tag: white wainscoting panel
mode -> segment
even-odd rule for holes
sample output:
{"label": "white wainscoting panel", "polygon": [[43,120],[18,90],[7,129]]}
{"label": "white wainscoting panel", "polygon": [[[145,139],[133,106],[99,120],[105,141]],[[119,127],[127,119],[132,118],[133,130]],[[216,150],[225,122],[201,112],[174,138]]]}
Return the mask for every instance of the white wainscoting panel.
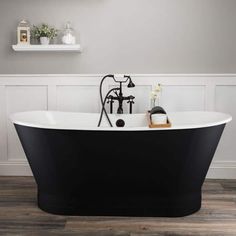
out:
{"label": "white wainscoting panel", "polygon": [[10,114],[17,112],[32,110],[47,110],[47,86],[6,86],[6,97],[7,131],[7,160],[11,161],[18,160],[26,160],[23,150],[18,138],[14,127],[12,123],[8,118]]}
{"label": "white wainscoting panel", "polygon": [[[0,175],[32,175],[15,130],[9,119],[9,115],[15,112],[33,110],[53,110],[83,112],[99,112],[101,108],[100,104],[99,89],[99,83],[104,75],[0,75]],[[236,117],[236,75],[231,74],[148,74],[146,75],[130,75],[137,87],[130,89],[124,88],[123,92],[125,96],[131,95],[135,96],[135,103],[133,109],[133,113],[142,113],[150,109],[150,92],[159,82],[163,87],[160,99],[160,104],[168,111],[212,110],[230,113],[233,117]],[[227,125],[209,171],[208,177],[213,178],[236,178],[236,118],[231,123]],[[113,81],[108,79],[104,84],[103,94],[115,85]],[[124,112],[128,111],[128,104],[124,102]],[[117,104],[114,104],[114,112],[117,108]]]}
{"label": "white wainscoting panel", "polygon": [[61,111],[82,112],[99,112],[100,102],[99,94],[99,90],[98,86],[86,86],[82,85],[68,86],[62,85],[64,86],[57,86],[57,110]]}
{"label": "white wainscoting panel", "polygon": [[[224,134],[221,139],[220,142],[219,147],[215,156],[215,159],[221,161],[227,160],[228,161],[235,161],[236,164],[236,149],[231,147],[233,147],[236,145],[236,123],[234,120],[228,124],[225,129]],[[232,116],[236,118],[236,84],[235,86],[231,86],[227,85],[228,86],[216,86],[216,100],[215,105],[216,111],[221,111],[226,113],[230,113]]]}
{"label": "white wainscoting panel", "polygon": [[6,161],[7,157],[7,135],[6,120],[7,116],[6,111],[6,93],[5,86],[0,86],[0,136],[0,161]]}
{"label": "white wainscoting panel", "polygon": [[162,102],[163,108],[164,106],[167,111],[200,111],[205,110],[205,86],[201,86],[197,85],[193,86],[188,85],[183,86],[179,86],[173,85],[175,86],[163,86],[161,100],[162,98]]}

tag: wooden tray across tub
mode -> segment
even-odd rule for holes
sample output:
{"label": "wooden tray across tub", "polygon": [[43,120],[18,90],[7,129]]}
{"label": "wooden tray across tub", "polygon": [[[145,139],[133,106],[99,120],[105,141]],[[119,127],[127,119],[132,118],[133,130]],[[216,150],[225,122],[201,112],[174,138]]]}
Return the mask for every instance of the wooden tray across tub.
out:
{"label": "wooden tray across tub", "polygon": [[165,124],[152,124],[151,117],[150,116],[150,112],[147,112],[147,119],[149,128],[167,128],[171,127],[171,121],[170,123],[168,116],[167,119],[167,123]]}

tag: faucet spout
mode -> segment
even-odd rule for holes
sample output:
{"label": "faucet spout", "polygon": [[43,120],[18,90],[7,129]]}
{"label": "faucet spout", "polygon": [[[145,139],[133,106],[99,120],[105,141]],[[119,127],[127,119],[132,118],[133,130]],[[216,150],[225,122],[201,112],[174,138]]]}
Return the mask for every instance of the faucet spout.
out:
{"label": "faucet spout", "polygon": [[117,114],[123,114],[123,108],[122,107],[118,107],[117,112]]}

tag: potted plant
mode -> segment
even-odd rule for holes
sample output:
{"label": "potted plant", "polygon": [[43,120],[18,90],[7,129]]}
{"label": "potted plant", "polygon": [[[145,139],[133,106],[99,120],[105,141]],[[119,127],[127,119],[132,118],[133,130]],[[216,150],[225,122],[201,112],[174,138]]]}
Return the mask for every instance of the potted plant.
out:
{"label": "potted plant", "polygon": [[49,44],[51,39],[55,38],[57,36],[58,30],[54,28],[49,26],[49,25],[42,23],[44,24],[42,24],[38,26],[33,25],[33,27],[31,31],[31,34],[33,38],[40,40],[40,43],[43,45],[47,45]]}

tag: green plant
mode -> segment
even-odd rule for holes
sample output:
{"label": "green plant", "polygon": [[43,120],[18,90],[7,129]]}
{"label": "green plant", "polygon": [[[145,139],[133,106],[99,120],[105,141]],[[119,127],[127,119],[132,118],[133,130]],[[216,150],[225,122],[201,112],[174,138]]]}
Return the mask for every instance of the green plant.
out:
{"label": "green plant", "polygon": [[31,36],[34,38],[39,39],[41,37],[46,37],[52,39],[56,37],[58,33],[58,30],[52,27],[51,28],[48,24],[44,24],[44,23],[38,26],[33,25],[33,27],[31,31]]}

